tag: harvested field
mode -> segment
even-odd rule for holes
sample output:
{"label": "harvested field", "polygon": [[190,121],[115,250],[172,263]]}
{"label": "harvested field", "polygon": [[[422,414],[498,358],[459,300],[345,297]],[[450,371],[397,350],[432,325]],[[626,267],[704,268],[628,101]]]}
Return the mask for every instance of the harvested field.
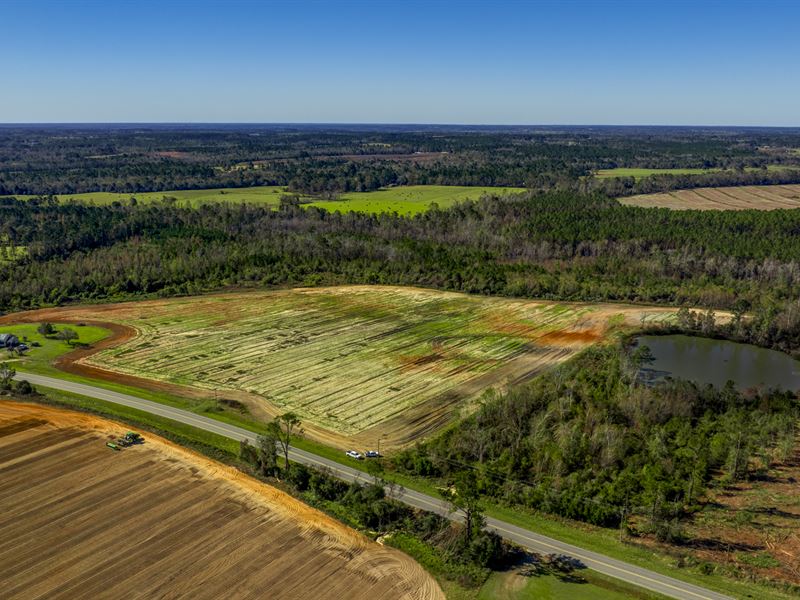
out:
{"label": "harvested field", "polygon": [[5,401],[0,403],[0,494],[3,510],[0,520],[0,585],[3,599],[56,598],[224,598],[437,599],[444,597],[434,580],[406,555],[370,542],[365,537],[285,494],[229,468],[147,434],[145,444],[115,452],[105,447],[106,440],[124,433],[123,426],[83,414]]}
{"label": "harvested field", "polygon": [[485,389],[525,379],[563,361],[590,344],[602,339],[611,325],[637,324],[643,319],[669,319],[675,309],[609,305],[586,305],[490,298],[409,288],[358,286],[225,294],[96,306],[80,306],[9,315],[0,320],[0,324],[22,321],[113,323],[131,328],[137,335],[123,337],[120,344],[74,355],[73,365],[91,376],[135,378],[135,386],[149,382],[186,389],[223,392],[254,407],[253,413],[296,411],[314,438],[315,428],[374,443],[378,436],[387,436],[387,446],[406,444],[446,424],[467,400],[477,398]]}
{"label": "harvested field", "polygon": [[704,188],[634,196],[618,199],[622,204],[634,206],[667,208],[679,210],[745,210],[750,209],[761,210],[792,209],[800,207],[800,185],[766,185],[764,186],[751,186]]}

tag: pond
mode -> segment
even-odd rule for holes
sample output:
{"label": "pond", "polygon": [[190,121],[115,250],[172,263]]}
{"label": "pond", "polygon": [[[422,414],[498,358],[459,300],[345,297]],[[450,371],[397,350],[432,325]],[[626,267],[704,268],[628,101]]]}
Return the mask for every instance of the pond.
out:
{"label": "pond", "polygon": [[642,369],[642,376],[647,381],[660,381],[666,376],[694,381],[699,384],[712,384],[722,388],[728,380],[732,380],[738,389],[743,390],[756,387],[763,388],[777,388],[793,391],[800,391],[800,362],[783,353],[746,344],[700,337],[681,335],[641,336],[636,339],[637,343],[649,347],[656,360]]}

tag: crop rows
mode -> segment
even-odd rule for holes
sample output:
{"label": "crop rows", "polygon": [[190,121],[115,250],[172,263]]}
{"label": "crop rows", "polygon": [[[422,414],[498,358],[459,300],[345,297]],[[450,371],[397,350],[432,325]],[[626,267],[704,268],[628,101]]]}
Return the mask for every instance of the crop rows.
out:
{"label": "crop rows", "polygon": [[800,207],[800,185],[767,185],[765,186],[748,186],[692,189],[634,196],[619,199],[623,204],[647,207],[657,207],[681,210],[689,209],[704,210],[742,210],[753,209],[762,210],[791,209]]}
{"label": "crop rows", "polygon": [[353,434],[395,417],[409,408],[449,392],[522,356],[538,359],[547,364],[563,354],[560,349],[536,342],[542,335],[568,326],[592,312],[591,308],[481,298],[404,289],[337,288],[333,289],[206,297],[139,305],[125,322],[136,327],[141,335],[121,346],[95,354],[89,362],[113,371],[210,390],[240,390],[256,394],[282,409],[296,411],[304,419],[341,433]]}

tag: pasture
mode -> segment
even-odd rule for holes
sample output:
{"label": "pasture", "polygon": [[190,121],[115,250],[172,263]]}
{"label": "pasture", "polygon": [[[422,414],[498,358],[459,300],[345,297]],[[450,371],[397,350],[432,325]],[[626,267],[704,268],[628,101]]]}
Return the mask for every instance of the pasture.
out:
{"label": "pasture", "polygon": [[[315,206],[329,211],[351,212],[356,211],[372,213],[395,212],[408,215],[426,211],[433,202],[442,210],[467,199],[477,199],[486,194],[504,194],[524,192],[524,188],[419,185],[394,187],[368,192],[345,192],[333,200],[323,200],[301,195],[303,206]],[[288,193],[283,186],[259,186],[244,188],[226,188],[129,193],[95,192],[58,195],[59,202],[76,201],[100,205],[108,205],[114,202],[128,203],[132,197],[142,204],[168,200],[179,206],[197,207],[209,203],[249,203],[275,207],[279,206],[281,195]],[[18,196],[29,200],[33,196]]]}
{"label": "pasture", "polygon": [[329,201],[316,201],[309,204],[331,211],[379,213],[386,212],[395,212],[406,215],[419,213],[428,210],[431,204],[435,204],[441,209],[449,208],[461,201],[469,199],[476,200],[486,194],[504,195],[524,192],[525,188],[479,187],[455,186],[419,185],[421,186],[403,186],[368,192],[343,193],[338,199]]}
{"label": "pasture", "polygon": [[219,393],[245,403],[255,416],[267,416],[287,411],[298,412],[311,436],[337,446],[355,438],[373,446],[381,438],[387,447],[405,445],[445,425],[487,389],[523,380],[563,361],[590,344],[602,340],[612,328],[651,319],[671,318],[673,309],[609,305],[584,305],[503,299],[399,287],[345,286],[341,287],[224,294],[107,305],[70,307],[5,316],[6,328],[13,320],[112,323],[129,327],[134,335],[79,358],[75,365],[141,386],[153,384],[203,392],[204,397]]}
{"label": "pasture", "polygon": [[788,185],[742,186],[733,187],[700,188],[626,197],[617,199],[623,204],[633,206],[668,208],[678,210],[761,210],[792,209],[800,207],[800,184]]}
{"label": "pasture", "polygon": [[4,599],[60,598],[190,597],[199,599],[258,597],[281,598],[436,600],[444,597],[436,583],[419,565],[401,552],[370,542],[363,536],[276,489],[147,433],[144,444],[114,452],[104,444],[126,432],[123,426],[85,414],[6,401],[0,403],[0,472],[2,476],[0,528],[0,588]]}
{"label": "pasture", "polygon": [[[177,205],[196,207],[209,203],[251,203],[278,206],[285,188],[278,186],[261,186],[245,188],[223,188],[188,190],[175,190],[152,192],[122,193],[110,192],[94,192],[71,194],[62,194],[57,196],[58,200],[63,202],[76,201],[99,205],[108,205],[115,202],[128,203],[131,198],[136,198],[137,202],[148,203],[162,201],[166,198],[173,199]],[[27,200],[34,196],[17,196]]]}

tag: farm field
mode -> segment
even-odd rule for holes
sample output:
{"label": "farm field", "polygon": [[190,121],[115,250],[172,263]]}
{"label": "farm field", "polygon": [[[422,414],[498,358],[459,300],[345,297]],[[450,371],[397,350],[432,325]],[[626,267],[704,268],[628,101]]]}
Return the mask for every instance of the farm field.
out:
{"label": "farm field", "polygon": [[[397,212],[401,214],[414,214],[426,211],[431,203],[436,203],[441,208],[447,208],[465,199],[477,199],[484,194],[502,194],[524,192],[524,188],[421,185],[417,186],[401,186],[369,192],[351,192],[342,194],[335,200],[317,200],[307,197],[308,202],[302,206],[315,206],[331,211],[349,212],[356,211],[377,213],[384,212]],[[210,203],[251,203],[277,207],[280,203],[280,196],[286,193],[284,186],[260,186],[245,188],[227,188],[130,193],[95,192],[58,195],[60,201],[74,200],[101,205],[106,205],[116,202],[128,202],[132,196],[144,203],[159,201],[166,197],[173,198],[178,205],[195,207]],[[18,196],[29,200],[33,196]]]}
{"label": "farm field", "polygon": [[83,374],[155,389],[202,391],[205,397],[217,393],[244,403],[255,417],[263,418],[290,410],[300,414],[309,436],[338,447],[355,440],[371,446],[383,441],[384,448],[406,445],[446,425],[487,389],[526,379],[565,360],[587,346],[603,339],[614,327],[671,318],[675,309],[613,305],[566,304],[484,297],[400,287],[344,286],[338,287],[223,294],[106,305],[68,307],[8,315],[0,319],[0,328],[13,332],[16,322],[86,322],[92,325],[111,323],[127,332],[114,346],[105,342],[97,352],[79,352],[70,367]]}
{"label": "farm field", "polygon": [[745,210],[749,209],[762,210],[791,209],[800,207],[800,185],[789,185],[741,186],[734,187],[700,188],[626,197],[618,200],[623,204],[633,206],[668,208],[679,210]]}
{"label": "farm field", "polygon": [[636,179],[640,179],[655,175],[696,175],[720,171],[720,169],[688,168],[660,169],[637,168],[622,168],[603,169],[596,171],[595,176],[599,178],[632,177]]}
{"label": "farm field", "polygon": [[[722,171],[724,169],[718,168],[673,168],[659,169],[637,168],[622,168],[604,169],[595,172],[595,176],[599,178],[632,177],[637,180],[656,175],[700,175]],[[790,165],[771,164],[766,166],[768,171],[778,171],[793,167]],[[751,172],[756,172],[760,170],[758,167],[748,167],[744,170]]]}
{"label": "farm field", "polygon": [[395,212],[402,214],[414,214],[425,212],[433,202],[441,209],[449,208],[458,202],[469,199],[476,200],[485,194],[496,194],[501,195],[525,192],[525,188],[483,187],[451,186],[422,185],[418,186],[404,186],[368,192],[343,193],[337,200],[311,202],[309,206],[316,206],[330,211],[351,212],[356,211],[372,213]]}
{"label": "farm field", "polygon": [[403,553],[379,545],[278,490],[254,480],[237,471],[148,434],[144,444],[113,452],[104,443],[125,433],[123,426],[91,416],[52,408],[0,401],[0,471],[3,479],[0,551],[0,586],[4,598],[110,598],[134,596],[212,598],[227,597],[395,599],[439,599],[444,597],[436,583],[420,566]]}

